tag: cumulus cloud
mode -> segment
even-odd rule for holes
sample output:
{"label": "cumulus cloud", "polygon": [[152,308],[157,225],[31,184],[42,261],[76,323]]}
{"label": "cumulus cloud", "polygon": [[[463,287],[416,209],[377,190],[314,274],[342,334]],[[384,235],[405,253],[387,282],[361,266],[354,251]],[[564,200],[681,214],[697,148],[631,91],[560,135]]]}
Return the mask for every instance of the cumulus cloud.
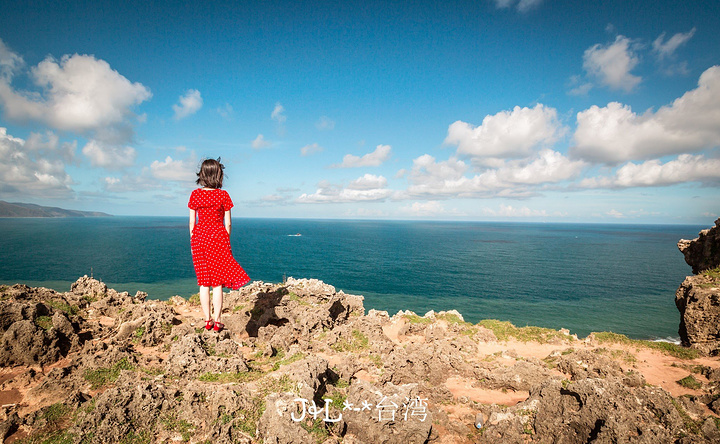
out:
{"label": "cumulus cloud", "polygon": [[304,156],[308,156],[312,154],[318,153],[323,151],[325,149],[317,143],[313,143],[305,146],[301,148],[301,155]]}
{"label": "cumulus cloud", "polygon": [[182,182],[194,183],[196,179],[195,168],[196,161],[194,155],[191,158],[182,160],[174,160],[168,155],[164,161],[155,160],[151,163],[150,170],[153,177],[157,179]]}
{"label": "cumulus cloud", "polygon": [[578,185],[582,188],[617,188],[640,187],[665,186],[689,182],[696,182],[720,184],[720,159],[709,159],[702,155],[683,154],[673,160],[663,163],[656,159],[637,164],[630,162],[618,169],[613,176],[605,177],[596,177],[583,179]]}
{"label": "cumulus cloud", "polygon": [[136,153],[135,149],[129,146],[107,145],[100,141],[96,140],[90,140],[82,149],[83,154],[90,160],[92,166],[102,167],[110,170],[128,167],[133,165],[136,157]]}
{"label": "cumulus cloud", "polygon": [[25,63],[22,57],[15,53],[6,46],[4,42],[0,38],[0,81],[8,82],[12,79],[13,75],[23,67]]}
{"label": "cumulus cloud", "polygon": [[74,182],[65,170],[64,158],[75,149],[75,144],[59,144],[58,138],[51,133],[44,139],[39,135],[35,134],[24,140],[8,134],[6,128],[0,126],[0,156],[3,160],[3,166],[0,170],[0,196],[11,196],[70,197],[73,193],[70,185]]}
{"label": "cumulus cloud", "polygon": [[509,217],[513,218],[518,217],[547,217],[548,215],[545,210],[539,210],[531,209],[526,206],[520,207],[515,207],[508,205],[500,204],[499,209],[495,210],[490,208],[483,208],[483,214],[495,217]]}
{"label": "cumulus cloud", "polygon": [[493,159],[515,157],[526,157],[532,154],[538,146],[552,144],[563,134],[564,129],[557,119],[557,113],[555,109],[547,107],[538,103],[534,108],[520,107],[516,106],[512,111],[502,111],[494,115],[489,115],[484,118],[482,124],[476,127],[466,122],[457,121],[450,125],[445,140],[446,144],[457,145],[457,153],[470,156],[481,162],[485,159]]}
{"label": "cumulus cloud", "polygon": [[251,143],[252,148],[256,150],[257,150],[270,147],[272,144],[264,138],[263,134],[258,134],[258,135]]}
{"label": "cumulus cloud", "polygon": [[391,146],[387,145],[377,145],[376,149],[372,152],[364,155],[361,157],[350,154],[344,155],[342,163],[333,165],[334,168],[350,168],[374,166],[378,166],[388,159],[391,153]]}
{"label": "cumulus cloud", "polygon": [[495,4],[497,9],[503,9],[515,7],[518,11],[523,13],[526,12],[542,3],[543,0],[493,0]]}
{"label": "cumulus cloud", "polygon": [[277,102],[271,114],[271,119],[276,121],[280,124],[283,124],[287,119],[286,115],[284,114],[285,110],[285,109],[281,104],[280,102]]}
{"label": "cumulus cloud", "polygon": [[657,112],[648,111],[639,115],[633,112],[630,106],[613,102],[604,107],[593,106],[577,114],[577,128],[574,135],[575,145],[570,148],[570,155],[592,161],[610,164],[616,164],[629,160],[644,160],[668,155],[695,152],[720,145],[720,66],[712,66],[700,76],[697,88],[687,92],[671,104],[660,108]]}
{"label": "cumulus cloud", "polygon": [[618,35],[614,43],[606,45],[596,44],[585,51],[583,58],[583,67],[588,74],[596,78],[603,84],[615,90],[623,90],[627,92],[631,91],[642,81],[641,77],[634,75],[630,72],[639,63],[639,58],[631,47],[631,40],[624,36]]}
{"label": "cumulus cloud", "polygon": [[190,89],[186,91],[185,95],[179,97],[179,104],[174,104],[172,108],[174,112],[174,119],[177,120],[183,119],[197,112],[203,106],[203,100],[199,91],[195,89]]}
{"label": "cumulus cloud", "polygon": [[379,201],[384,200],[391,196],[392,190],[385,188],[387,181],[383,176],[375,176],[367,174],[351,182],[349,186],[345,187],[331,184],[326,181],[320,182],[315,193],[311,194],[303,193],[297,200],[298,203],[344,203],[374,201]]}
{"label": "cumulus cloud", "polygon": [[335,125],[335,122],[328,117],[326,116],[321,116],[315,125],[317,129],[322,131],[326,130],[330,130],[334,129]]}
{"label": "cumulus cloud", "polygon": [[664,31],[652,44],[653,51],[659,60],[662,60],[673,56],[678,47],[684,44],[692,38],[697,28],[692,28],[691,30],[685,33],[677,33],[667,40],[664,39],[666,34]]}
{"label": "cumulus cloud", "polygon": [[365,175],[353,181],[348,185],[347,189],[358,190],[369,190],[386,188],[387,184],[387,180],[386,177],[369,174],[365,174]]}
{"label": "cumulus cloud", "polygon": [[407,174],[410,184],[406,191],[409,196],[499,197],[527,197],[535,193],[534,188],[538,185],[562,182],[576,178],[587,164],[583,161],[576,161],[569,159],[560,153],[549,149],[543,149],[533,157],[525,159],[501,162],[496,168],[490,168],[471,177],[465,176],[469,166],[463,161],[453,157],[445,161],[438,162],[431,156],[426,154],[415,159],[411,171]]}
{"label": "cumulus cloud", "polygon": [[616,218],[621,218],[625,217],[624,214],[614,209],[612,209],[604,214],[606,214],[608,216]]}
{"label": "cumulus cloud", "polygon": [[[63,56],[59,62],[50,56],[31,69],[31,77],[42,90],[41,94],[14,90],[6,77],[0,80],[0,102],[7,118],[16,121],[38,121],[56,129],[84,133],[98,130],[105,127],[123,124],[132,113],[131,108],[149,99],[151,94],[149,89],[137,82],[133,83],[110,67],[108,63],[92,56],[75,54]],[[3,61],[12,59],[6,47]],[[4,67],[10,66],[5,62]]]}

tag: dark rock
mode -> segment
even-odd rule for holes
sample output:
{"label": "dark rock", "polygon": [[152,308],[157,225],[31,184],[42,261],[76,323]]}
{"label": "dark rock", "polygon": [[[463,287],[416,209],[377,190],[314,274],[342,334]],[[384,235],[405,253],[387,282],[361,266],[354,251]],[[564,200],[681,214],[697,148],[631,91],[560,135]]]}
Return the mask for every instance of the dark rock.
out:
{"label": "dark rock", "polygon": [[715,221],[715,226],[711,228],[700,231],[699,237],[693,240],[689,240],[681,239],[677,245],[679,249],[684,255],[686,263],[691,266],[694,274],[697,274],[705,270],[714,268],[720,266],[720,218]]}
{"label": "dark rock", "polygon": [[687,276],[676,292],[675,303],[681,315],[679,334],[683,345],[692,347],[713,355],[720,351],[720,283],[714,283],[709,277],[702,275]]}

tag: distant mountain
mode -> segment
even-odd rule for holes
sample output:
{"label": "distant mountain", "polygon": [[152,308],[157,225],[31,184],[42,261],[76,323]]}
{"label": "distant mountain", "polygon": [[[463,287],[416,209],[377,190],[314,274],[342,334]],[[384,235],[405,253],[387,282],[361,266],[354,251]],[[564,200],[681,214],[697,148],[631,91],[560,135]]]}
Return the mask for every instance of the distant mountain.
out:
{"label": "distant mountain", "polygon": [[100,212],[90,212],[64,209],[56,207],[49,207],[32,204],[15,202],[11,203],[0,200],[0,217],[87,217],[112,216],[108,214]]}

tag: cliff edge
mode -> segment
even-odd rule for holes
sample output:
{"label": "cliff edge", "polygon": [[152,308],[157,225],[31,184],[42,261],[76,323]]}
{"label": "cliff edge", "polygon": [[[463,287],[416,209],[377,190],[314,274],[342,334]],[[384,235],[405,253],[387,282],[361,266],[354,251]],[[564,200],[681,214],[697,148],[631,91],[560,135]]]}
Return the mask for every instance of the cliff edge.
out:
{"label": "cliff edge", "polygon": [[685,260],[692,268],[694,275],[686,277],[676,292],[675,303],[681,315],[679,334],[683,345],[690,346],[712,355],[720,354],[720,219],[717,219],[714,227],[700,231],[698,238],[691,240],[681,239],[678,243],[679,250],[683,253]]}
{"label": "cliff edge", "polygon": [[522,327],[495,320],[467,323],[457,311],[395,314],[373,310],[365,313],[362,296],[348,295],[321,281],[289,278],[283,285],[257,282],[227,294],[223,319],[227,329],[219,333],[204,330],[198,297],[149,300],[147,294],[119,292],[85,275],[66,293],[18,284],[0,290],[0,441],[91,443],[211,442],[216,443],[377,443],[666,442],[695,443],[720,442],[720,360],[671,344],[632,340],[614,333],[595,333],[582,340],[564,330]]}

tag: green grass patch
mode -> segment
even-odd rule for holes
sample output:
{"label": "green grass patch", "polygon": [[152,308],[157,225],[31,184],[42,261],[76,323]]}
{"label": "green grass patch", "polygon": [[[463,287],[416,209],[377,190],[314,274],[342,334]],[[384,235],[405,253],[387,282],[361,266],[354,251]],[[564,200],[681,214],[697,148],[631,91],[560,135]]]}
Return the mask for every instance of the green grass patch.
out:
{"label": "green grass patch", "polygon": [[402,317],[407,320],[410,324],[430,324],[434,322],[435,322],[435,320],[431,318],[427,318],[419,316],[415,314],[404,314]]}
{"label": "green grass patch", "polygon": [[129,432],[120,438],[119,443],[122,444],[152,444],[154,440],[153,436],[150,432],[146,430],[142,430],[138,432],[134,430],[130,430]]}
{"label": "green grass patch", "polygon": [[231,372],[213,373],[208,372],[201,375],[197,379],[204,382],[233,383],[237,383],[248,382],[256,380],[263,376],[264,372],[253,370],[242,372],[235,373]]}
{"label": "green grass patch", "polygon": [[289,300],[297,302],[301,305],[308,306],[313,305],[296,294],[290,291],[289,296]]}
{"label": "green grass patch", "polygon": [[257,423],[264,412],[266,407],[264,397],[253,397],[248,408],[241,409],[235,412],[235,420],[233,427],[254,438],[256,438],[256,433]]}
{"label": "green grass patch", "polygon": [[233,313],[239,312],[243,310],[245,307],[244,303],[239,305],[235,306],[232,310]]}
{"label": "green grass patch", "polygon": [[369,342],[367,337],[363,333],[356,329],[351,331],[351,338],[348,340],[342,339],[331,346],[332,349],[339,352],[350,351],[357,351],[367,349],[369,346]]}
{"label": "green grass patch", "polygon": [[181,435],[183,442],[189,442],[192,436],[192,433],[196,428],[190,423],[184,420],[178,420],[175,415],[169,415],[161,419],[162,423],[168,431],[175,432],[179,433]]}
{"label": "green grass patch", "polygon": [[382,361],[382,357],[379,355],[374,353],[370,353],[368,357],[373,364],[378,368],[382,368],[384,367],[384,363]]}
{"label": "green grass patch", "polygon": [[311,434],[313,436],[317,443],[321,443],[325,441],[329,436],[329,432],[325,425],[325,421],[321,418],[317,418],[313,420],[300,423],[301,427]]}
{"label": "green grass patch", "polygon": [[709,269],[702,272],[702,274],[709,277],[714,280],[720,280],[720,266],[719,266],[712,269]]}
{"label": "green grass patch", "polygon": [[610,332],[594,332],[590,334],[600,343],[613,343],[629,345],[653,349],[674,357],[685,360],[694,359],[702,355],[698,350],[671,343],[631,339],[624,335]]}
{"label": "green grass patch", "polygon": [[299,360],[303,359],[305,356],[302,352],[297,352],[288,358],[284,359],[280,359],[275,362],[272,367],[272,371],[276,371],[281,367],[279,366],[290,364]]}
{"label": "green grass patch", "polygon": [[675,382],[678,384],[684,387],[691,389],[699,389],[703,386],[702,385],[693,375],[688,375],[688,376],[677,381]]}
{"label": "green grass patch", "polygon": [[331,385],[333,385],[338,388],[344,388],[349,387],[350,383],[348,380],[345,380],[341,378],[339,378]]}
{"label": "green grass patch", "polygon": [[322,399],[330,399],[331,401],[330,405],[335,408],[340,409],[342,409],[345,401],[348,397],[346,395],[340,392],[335,392],[326,396]]}
{"label": "green grass patch", "polygon": [[190,296],[190,298],[188,300],[188,304],[195,306],[199,306],[201,304],[200,302],[200,298],[199,293],[197,293]]}
{"label": "green grass patch", "polygon": [[83,377],[90,383],[92,389],[98,389],[108,384],[116,381],[119,375],[122,370],[133,370],[134,367],[127,358],[123,358],[111,367],[107,368],[103,367],[92,370],[86,370]]}
{"label": "green grass patch", "polygon": [[53,326],[53,322],[51,317],[49,316],[38,316],[34,321],[37,326],[47,331],[51,329]]}
{"label": "green grass patch", "polygon": [[480,320],[477,325],[491,330],[500,341],[506,341],[512,338],[522,342],[526,342],[533,341],[541,343],[546,343],[557,338],[564,341],[573,341],[572,337],[553,329],[531,326],[521,327],[517,327],[508,321],[503,321],[492,319]]}
{"label": "green grass patch", "polygon": [[58,301],[50,300],[45,303],[50,306],[67,314],[73,316],[77,314],[80,310],[79,307]]}

